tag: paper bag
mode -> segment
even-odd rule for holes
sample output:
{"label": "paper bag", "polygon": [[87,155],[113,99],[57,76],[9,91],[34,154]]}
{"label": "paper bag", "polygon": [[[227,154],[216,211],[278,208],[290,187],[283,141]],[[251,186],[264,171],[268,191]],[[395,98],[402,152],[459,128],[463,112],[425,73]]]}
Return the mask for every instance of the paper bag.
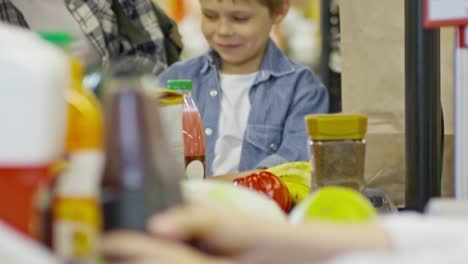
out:
{"label": "paper bag", "polygon": [[[387,192],[398,206],[404,206],[405,196],[405,85],[405,63],[404,0],[355,0],[351,1],[343,0],[340,3],[342,54],[343,61],[342,70],[342,98],[343,112],[354,112],[363,113],[369,116],[365,173],[367,186],[382,189]],[[453,51],[454,31],[449,29],[441,31],[441,92],[445,122],[445,144],[444,153],[442,195],[447,196],[453,195],[453,81]]]}

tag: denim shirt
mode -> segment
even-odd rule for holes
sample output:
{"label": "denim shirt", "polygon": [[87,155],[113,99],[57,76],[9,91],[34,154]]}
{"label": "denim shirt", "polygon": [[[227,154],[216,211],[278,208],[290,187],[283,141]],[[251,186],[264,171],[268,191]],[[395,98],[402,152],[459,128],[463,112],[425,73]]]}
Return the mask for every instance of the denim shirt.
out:
{"label": "denim shirt", "polygon": [[[313,113],[328,113],[328,94],[325,88],[309,68],[292,61],[270,40],[255,80],[250,90],[249,95],[251,106],[246,130],[243,138],[239,171],[268,167],[291,161],[309,161],[307,138],[304,119],[305,115]],[[212,165],[214,158],[215,146],[218,135],[218,125],[222,92],[219,79],[219,71],[220,59],[215,51],[211,50],[205,54],[190,60],[176,63],[167,69],[160,77],[160,84],[164,86],[168,80],[177,79],[185,79],[193,81],[192,96],[199,109],[205,130],[206,150],[206,175],[212,175]],[[235,109],[231,110],[235,113]]]}

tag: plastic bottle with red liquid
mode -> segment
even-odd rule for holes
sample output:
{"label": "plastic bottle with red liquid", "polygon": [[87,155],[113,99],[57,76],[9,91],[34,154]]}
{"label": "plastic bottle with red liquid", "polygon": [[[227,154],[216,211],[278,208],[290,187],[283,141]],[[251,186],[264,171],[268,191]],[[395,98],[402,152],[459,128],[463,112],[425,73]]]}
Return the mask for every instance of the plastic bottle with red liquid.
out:
{"label": "plastic bottle with red liquid", "polygon": [[201,117],[198,109],[191,95],[192,85],[192,81],[188,80],[169,80],[166,85],[170,89],[184,94],[184,102],[182,120],[183,135],[184,141],[184,147],[185,165],[186,175],[188,179],[205,179],[205,140],[203,132],[203,126]]}

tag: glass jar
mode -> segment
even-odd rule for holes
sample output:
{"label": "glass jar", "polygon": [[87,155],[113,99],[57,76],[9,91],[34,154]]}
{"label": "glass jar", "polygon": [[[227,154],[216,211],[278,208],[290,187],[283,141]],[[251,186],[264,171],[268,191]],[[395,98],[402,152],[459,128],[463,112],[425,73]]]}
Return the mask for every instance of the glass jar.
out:
{"label": "glass jar", "polygon": [[311,186],[312,190],[325,186],[334,185],[349,187],[361,192],[364,187],[365,135],[367,130],[367,116],[358,114],[328,114],[324,115],[309,115],[305,117],[306,125],[309,136],[309,147],[311,156],[312,174],[312,179]]}

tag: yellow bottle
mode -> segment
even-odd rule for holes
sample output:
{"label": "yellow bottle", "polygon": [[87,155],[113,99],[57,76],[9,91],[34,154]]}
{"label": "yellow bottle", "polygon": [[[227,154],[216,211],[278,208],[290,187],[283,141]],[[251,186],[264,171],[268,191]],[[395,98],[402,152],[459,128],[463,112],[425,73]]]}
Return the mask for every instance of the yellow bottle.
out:
{"label": "yellow bottle", "polygon": [[[103,116],[99,102],[94,95],[83,87],[82,82],[84,74],[84,67],[78,58],[70,56],[70,86],[67,90],[66,96],[67,108],[67,122],[64,152],[67,165],[60,173],[56,181],[52,206],[52,246],[57,255],[67,262],[90,262],[96,259],[98,236],[102,228],[102,214],[99,204],[99,188],[104,163]],[[68,33],[60,32],[42,32],[41,37],[66,50],[72,41],[72,37]]]}
{"label": "yellow bottle", "polygon": [[98,100],[90,92],[83,88],[82,83],[84,69],[77,58],[70,58],[71,77],[71,88],[67,91],[68,115],[68,121],[65,146],[65,151],[68,157],[68,167],[58,179],[53,202],[53,244],[55,252],[65,260],[80,261],[90,261],[96,257],[98,238],[101,229],[102,215],[99,203],[99,189],[104,160],[103,143],[103,118]]}
{"label": "yellow bottle", "polygon": [[86,150],[98,149],[102,150],[103,146],[103,120],[102,113],[98,99],[89,91],[84,88],[82,84],[84,73],[83,67],[79,59],[72,57],[70,59],[71,77],[71,89],[67,90],[68,116],[67,131],[65,139],[65,150],[69,153],[74,151],[88,149]]}

